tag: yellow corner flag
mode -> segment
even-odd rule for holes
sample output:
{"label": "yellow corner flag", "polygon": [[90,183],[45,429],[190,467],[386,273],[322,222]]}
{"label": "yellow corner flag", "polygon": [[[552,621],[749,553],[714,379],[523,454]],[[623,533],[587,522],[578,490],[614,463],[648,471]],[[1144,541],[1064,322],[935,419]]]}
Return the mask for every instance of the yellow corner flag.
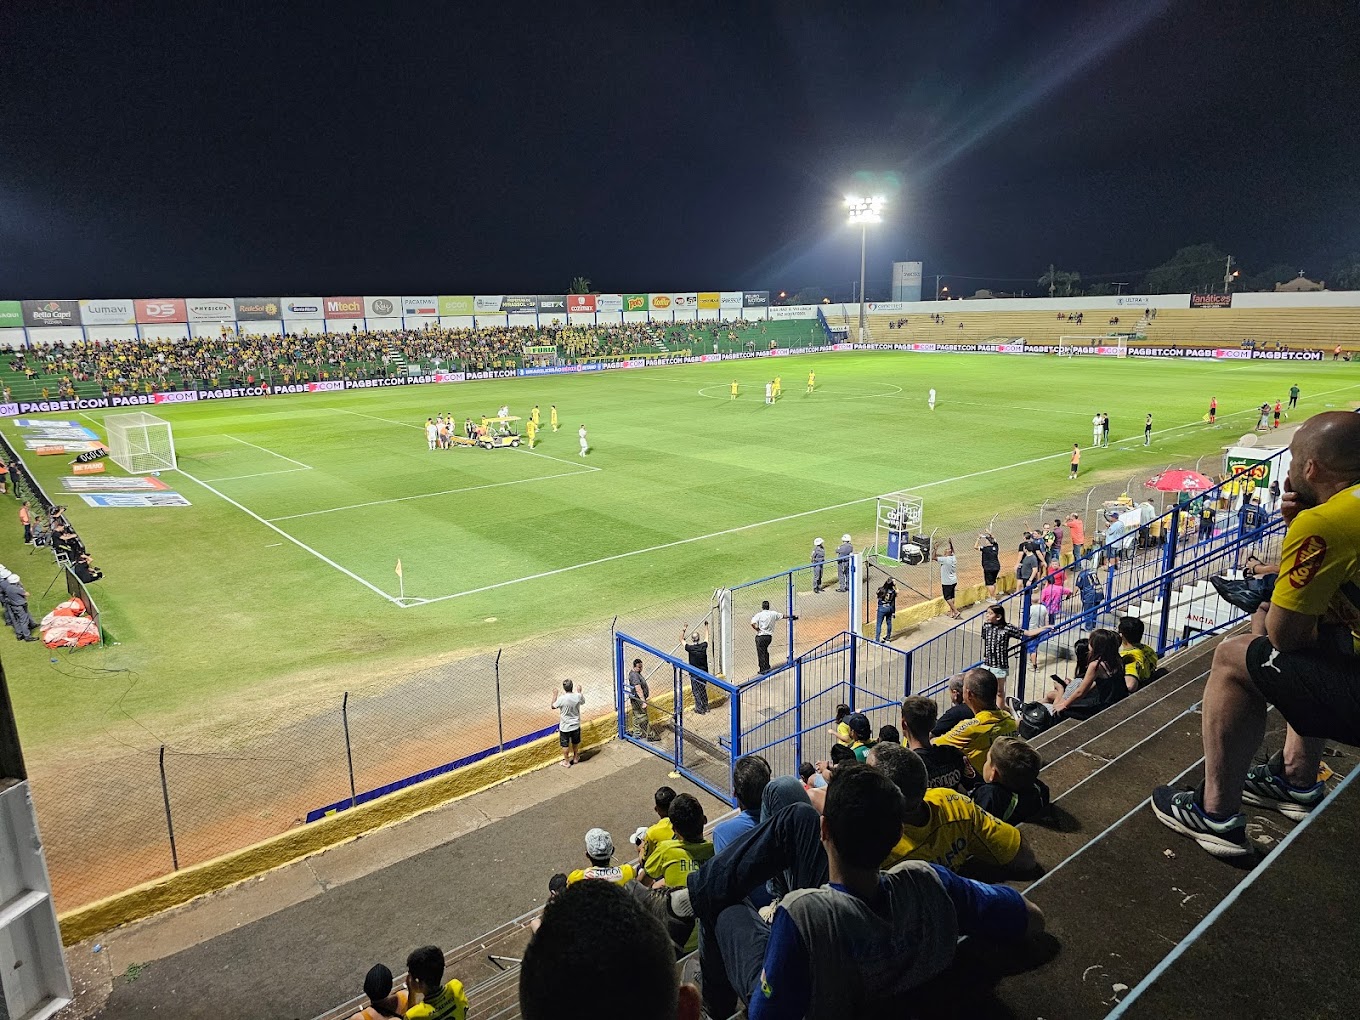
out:
{"label": "yellow corner flag", "polygon": [[396,562],[395,573],[399,578],[404,578],[402,564],[399,557]]}

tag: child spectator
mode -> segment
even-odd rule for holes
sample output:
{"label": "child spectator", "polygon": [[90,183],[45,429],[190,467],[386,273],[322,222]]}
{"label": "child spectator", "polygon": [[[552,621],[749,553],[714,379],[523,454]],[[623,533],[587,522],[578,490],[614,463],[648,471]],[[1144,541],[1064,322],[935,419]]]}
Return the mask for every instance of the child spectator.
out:
{"label": "child spectator", "polygon": [[[549,880],[547,903],[550,903],[568,887],[568,876],[564,873],[556,873]],[[532,919],[529,926],[531,934],[538,931],[542,922],[542,914]]]}
{"label": "child spectator", "polygon": [[418,948],[409,955],[407,961],[407,981],[408,1001],[416,1003],[407,1007],[405,1017],[409,1020],[462,1020],[467,1015],[468,1001],[461,982],[455,979],[443,984],[445,964],[443,950],[431,945]]}
{"label": "child spectator", "polygon": [[366,975],[364,983],[364,993],[371,1004],[359,1013],[358,1020],[378,1020],[382,1018],[401,1017],[406,1008],[408,996],[406,988],[393,992],[393,974],[386,965],[380,963],[374,965]]}
{"label": "child spectator", "polygon": [[857,760],[861,763],[865,761],[872,739],[872,729],[867,717],[861,713],[854,713],[848,717],[847,722],[852,738],[850,746]]}
{"label": "child spectator", "polygon": [[834,727],[828,731],[835,739],[837,743],[849,747],[852,741],[851,733],[847,721],[852,712],[848,704],[837,704]]}
{"label": "child spectator", "polygon": [[903,745],[916,752],[926,766],[928,787],[965,790],[981,781],[964,753],[956,747],[932,744],[930,735],[934,727],[938,708],[933,700],[918,695],[905,698],[900,709],[903,727],[907,735]]}
{"label": "child spectator", "polygon": [[984,782],[970,793],[975,803],[1001,821],[1016,825],[1042,815],[1049,806],[1049,790],[1039,777],[1041,763],[1038,753],[1023,738],[1007,736],[993,742],[983,769]]}
{"label": "child spectator", "polygon": [[800,779],[805,790],[825,788],[827,784],[825,779],[817,772],[813,763],[803,762],[799,769]]}
{"label": "child spectator", "polygon": [[901,735],[897,727],[890,724],[886,724],[880,728],[878,736],[878,741],[896,744],[900,744],[902,739]]}

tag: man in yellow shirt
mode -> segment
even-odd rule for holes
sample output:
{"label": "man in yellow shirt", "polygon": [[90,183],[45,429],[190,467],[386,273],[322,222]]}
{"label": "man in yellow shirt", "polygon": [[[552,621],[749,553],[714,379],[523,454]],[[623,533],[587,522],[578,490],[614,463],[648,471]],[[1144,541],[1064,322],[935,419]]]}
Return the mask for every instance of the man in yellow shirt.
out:
{"label": "man in yellow shirt", "polygon": [[526,424],[526,433],[530,450],[534,447],[538,428],[537,423],[531,418]]}
{"label": "man in yellow shirt", "polygon": [[806,393],[811,393],[814,391],[815,381],[815,372],[810,371],[808,376]]}
{"label": "man in yellow shirt", "polygon": [[733,380],[730,384],[730,399],[733,400],[737,399],[738,395],[739,384],[737,380]]}
{"label": "man in yellow shirt", "polygon": [[897,745],[879,742],[871,749],[867,763],[887,775],[901,791],[906,802],[901,838],[880,867],[885,870],[905,860],[925,861],[956,871],[969,859],[1018,873],[1032,872],[1036,863],[1034,855],[1018,828],[997,819],[978,806],[967,796],[945,788],[928,788],[926,766],[915,752]]}
{"label": "man in yellow shirt", "polygon": [[[645,860],[640,881],[673,889],[685,889],[690,874],[697,871],[715,855],[712,842],[704,838],[705,816],[701,805],[693,795],[680,794],[672,801],[669,811],[669,818],[675,833],[673,838],[661,841]],[[690,933],[684,948],[685,952],[692,952],[698,948],[699,933],[697,924]]]}
{"label": "man in yellow shirt", "polygon": [[933,739],[933,744],[954,747],[963,752],[976,772],[980,775],[993,740],[1000,736],[1015,735],[1019,730],[1014,718],[997,704],[999,682],[994,674],[986,668],[976,667],[963,675],[963,700],[974,712],[973,718],[961,721],[943,735]]}
{"label": "man in yellow shirt", "polygon": [[550,424],[553,432],[557,432],[559,427],[558,414],[555,404],[550,406]]}
{"label": "man in yellow shirt", "polygon": [[677,796],[676,791],[668,786],[661,786],[654,793],[654,808],[659,820],[643,830],[643,835],[640,841],[640,859],[645,862],[654,852],[661,842],[674,838],[674,831],[669,816],[670,806]]}
{"label": "man in yellow shirt", "polygon": [[773,396],[777,399],[782,393],[781,377],[776,376],[773,381]]}
{"label": "man in yellow shirt", "polygon": [[[1279,511],[1288,525],[1282,548],[1280,569],[1267,612],[1253,617],[1253,634],[1227,638],[1216,649],[1203,699],[1202,722],[1206,779],[1199,790],[1179,791],[1166,785],[1153,791],[1152,810],[1166,826],[1191,838],[1213,855],[1228,858],[1253,855],[1240,805],[1270,808],[1294,820],[1304,819],[1327,793],[1318,771],[1325,740],[1360,744],[1360,414],[1336,411],[1316,415],[1300,426],[1291,443],[1291,461]],[[1251,765],[1264,734],[1268,706],[1273,704],[1288,724],[1284,748],[1263,765]]]}
{"label": "man in yellow shirt", "polygon": [[467,1020],[468,1001],[461,982],[455,979],[443,984],[445,964],[443,950],[431,945],[414,950],[407,958],[407,979],[408,1001],[416,1004],[408,1006],[405,1016],[408,1020]]}
{"label": "man in yellow shirt", "polygon": [[567,877],[568,885],[587,879],[605,880],[621,885],[626,885],[637,877],[636,869],[631,864],[615,865],[611,862],[616,851],[610,833],[600,828],[592,828],[585,835],[586,854],[590,864],[588,868],[571,871]]}

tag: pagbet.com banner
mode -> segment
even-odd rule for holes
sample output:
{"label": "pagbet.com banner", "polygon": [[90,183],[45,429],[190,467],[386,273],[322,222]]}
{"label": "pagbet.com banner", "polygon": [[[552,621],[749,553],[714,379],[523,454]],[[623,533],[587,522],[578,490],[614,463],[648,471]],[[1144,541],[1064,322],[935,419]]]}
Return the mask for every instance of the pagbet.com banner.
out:
{"label": "pagbet.com banner", "polygon": [[438,300],[438,315],[443,316],[458,316],[474,314],[474,299],[472,295],[439,295]]}
{"label": "pagbet.com banner", "polygon": [[325,319],[358,319],[364,317],[364,299],[359,296],[334,296],[321,299]]}
{"label": "pagbet.com banner", "polygon": [[602,313],[617,313],[622,311],[624,306],[624,296],[619,294],[601,294],[596,296],[596,311]]}
{"label": "pagbet.com banner", "polygon": [[1192,294],[1190,298],[1190,308],[1231,308],[1232,293],[1224,294]]}
{"label": "pagbet.com banner", "polygon": [[234,301],[235,318],[239,321],[255,321],[276,320],[281,317],[281,306],[279,297],[236,297]]}
{"label": "pagbet.com banner", "polygon": [[234,320],[236,316],[235,302],[231,299],[195,298],[190,298],[185,300],[188,322],[229,322]]}
{"label": "pagbet.com banner", "polygon": [[597,309],[596,295],[588,294],[567,295],[567,312],[578,314],[594,313]]}
{"label": "pagbet.com banner", "polygon": [[715,310],[720,308],[721,292],[699,292],[697,295],[697,307],[702,310]]}
{"label": "pagbet.com banner", "polygon": [[185,300],[177,298],[158,298],[154,299],[137,299],[135,303],[136,320],[140,323],[152,324],[159,323],[181,323],[187,321],[187,309]]}
{"label": "pagbet.com banner", "polygon": [[126,325],[136,322],[134,303],[131,299],[105,299],[101,300],[80,300],[81,316],[84,325]]}
{"label": "pagbet.com banner", "polygon": [[325,318],[322,298],[316,297],[284,297],[282,301],[282,314],[284,319],[296,319],[319,320]]}
{"label": "pagbet.com banner", "polygon": [[396,317],[401,315],[401,298],[396,296],[365,296],[364,301],[364,310],[367,318],[377,318]]}
{"label": "pagbet.com banner", "polygon": [[435,296],[402,296],[401,307],[403,316],[436,316],[439,312],[439,299]]}
{"label": "pagbet.com banner", "polygon": [[622,311],[629,312],[646,311],[648,308],[648,294],[625,294],[621,296],[623,300],[622,307]]}
{"label": "pagbet.com banner", "polygon": [[674,305],[674,298],[672,294],[666,293],[652,293],[648,295],[648,305],[649,309],[654,310],[668,311],[672,309]]}
{"label": "pagbet.com banner", "polygon": [[26,300],[21,302],[24,324],[31,327],[72,326],[80,325],[80,308],[77,300],[57,299],[48,300]]}
{"label": "pagbet.com banner", "polygon": [[769,291],[761,291],[759,292],[743,292],[743,302],[742,307],[747,308],[761,308],[768,307],[769,303]]}

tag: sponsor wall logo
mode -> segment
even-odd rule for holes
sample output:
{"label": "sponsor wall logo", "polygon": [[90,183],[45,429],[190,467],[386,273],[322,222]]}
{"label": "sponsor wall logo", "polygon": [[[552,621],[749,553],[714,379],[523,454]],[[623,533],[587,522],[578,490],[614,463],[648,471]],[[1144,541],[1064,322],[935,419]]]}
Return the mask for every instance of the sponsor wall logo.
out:
{"label": "sponsor wall logo", "polygon": [[626,294],[622,295],[623,301],[622,310],[628,312],[645,311],[648,307],[648,295],[644,294]]}
{"label": "sponsor wall logo", "polygon": [[80,493],[81,499],[90,507],[117,508],[151,508],[191,506],[190,500],[176,492],[166,491],[149,493]]}
{"label": "sponsor wall logo", "polygon": [[696,295],[697,299],[697,307],[702,310],[714,310],[720,308],[721,296],[720,292],[700,292]]}
{"label": "sponsor wall logo", "polygon": [[402,316],[435,316],[439,314],[439,299],[434,296],[428,296],[412,297],[404,296],[401,302]]}
{"label": "sponsor wall logo", "polygon": [[64,492],[130,492],[169,491],[169,486],[158,478],[150,477],[117,477],[112,476],[101,478],[63,477],[60,481]]}
{"label": "sponsor wall logo", "polygon": [[540,313],[557,314],[564,314],[567,309],[567,297],[563,295],[537,295],[537,309]]}
{"label": "sponsor wall logo", "polygon": [[622,294],[601,294],[596,296],[596,311],[617,313],[622,311],[624,303]]}
{"label": "sponsor wall logo", "polygon": [[649,295],[649,305],[650,309],[659,310],[668,310],[672,308],[674,300],[672,295],[663,293],[655,293]]}
{"label": "sponsor wall logo", "polygon": [[743,300],[742,307],[747,308],[759,308],[768,307],[769,303],[769,291],[761,291],[759,292],[743,292],[742,296]]}
{"label": "sponsor wall logo", "polygon": [[720,303],[719,307],[725,309],[739,309],[743,307],[743,292],[720,292]]}
{"label": "sponsor wall logo", "polygon": [[229,322],[235,319],[235,303],[230,299],[216,299],[190,298],[185,300],[188,322]]}
{"label": "sponsor wall logo", "polygon": [[1133,295],[1116,296],[1116,307],[1148,307],[1151,299],[1147,296]]}
{"label": "sponsor wall logo", "polygon": [[567,302],[566,309],[568,313],[576,313],[583,314],[596,312],[596,295],[587,294],[583,295],[573,294],[566,297]]}
{"label": "sponsor wall logo", "polygon": [[1231,307],[1232,293],[1224,294],[1192,294],[1190,298],[1190,308],[1226,308]]}
{"label": "sponsor wall logo", "polygon": [[534,312],[537,307],[537,295],[503,295],[501,301],[501,311],[516,313]]}
{"label": "sponsor wall logo", "polygon": [[10,300],[0,301],[0,328],[21,328],[24,324],[24,317],[21,302]]}
{"label": "sponsor wall logo", "polygon": [[80,309],[78,300],[52,299],[50,300],[26,300],[21,302],[24,324],[31,327],[75,326],[80,324]]}
{"label": "sponsor wall logo", "polygon": [[442,316],[470,315],[474,314],[474,298],[470,295],[440,295],[437,300],[438,314]]}
{"label": "sponsor wall logo", "polygon": [[235,318],[239,321],[255,321],[278,320],[281,315],[281,308],[280,299],[276,297],[238,297],[234,299]]}
{"label": "sponsor wall logo", "polygon": [[325,315],[322,298],[316,297],[293,297],[282,299],[282,316],[287,319],[323,319]]}
{"label": "sponsor wall logo", "polygon": [[1283,360],[1320,361],[1324,360],[1324,352],[1320,350],[1279,350],[1269,351],[1252,349],[1251,354],[1252,360]]}
{"label": "sponsor wall logo", "polygon": [[393,296],[364,297],[365,316],[369,318],[396,317],[401,316],[401,298]]}
{"label": "sponsor wall logo", "polygon": [[699,307],[698,298],[698,293],[677,293],[673,295],[675,309],[696,309]]}
{"label": "sponsor wall logo", "polygon": [[330,381],[314,382],[305,384],[306,392],[328,392],[343,391],[346,387],[344,380],[334,380]]}
{"label": "sponsor wall logo", "polygon": [[188,321],[187,309],[185,300],[176,298],[158,298],[154,299],[137,299],[135,306],[136,319],[140,323],[179,323]]}
{"label": "sponsor wall logo", "polygon": [[357,296],[335,296],[322,299],[323,316],[327,319],[355,319],[364,317],[364,298]]}
{"label": "sponsor wall logo", "polygon": [[503,295],[478,295],[474,297],[474,312],[477,314],[496,313],[502,310]]}
{"label": "sponsor wall logo", "polygon": [[1218,360],[1251,360],[1252,353],[1250,349],[1240,348],[1233,349],[1216,349],[1212,352],[1212,356]]}
{"label": "sponsor wall logo", "polygon": [[775,306],[770,309],[770,318],[776,320],[799,320],[816,319],[817,305],[795,305],[793,306]]}
{"label": "sponsor wall logo", "polygon": [[[106,299],[104,300],[80,300],[81,320],[86,325],[121,325],[132,324],[137,320],[133,301],[129,299]],[[2,320],[0,325],[5,325]]]}
{"label": "sponsor wall logo", "polygon": [[198,397],[197,391],[191,390],[187,391],[177,391],[157,393],[153,394],[154,403],[159,404],[187,403],[197,401]]}

